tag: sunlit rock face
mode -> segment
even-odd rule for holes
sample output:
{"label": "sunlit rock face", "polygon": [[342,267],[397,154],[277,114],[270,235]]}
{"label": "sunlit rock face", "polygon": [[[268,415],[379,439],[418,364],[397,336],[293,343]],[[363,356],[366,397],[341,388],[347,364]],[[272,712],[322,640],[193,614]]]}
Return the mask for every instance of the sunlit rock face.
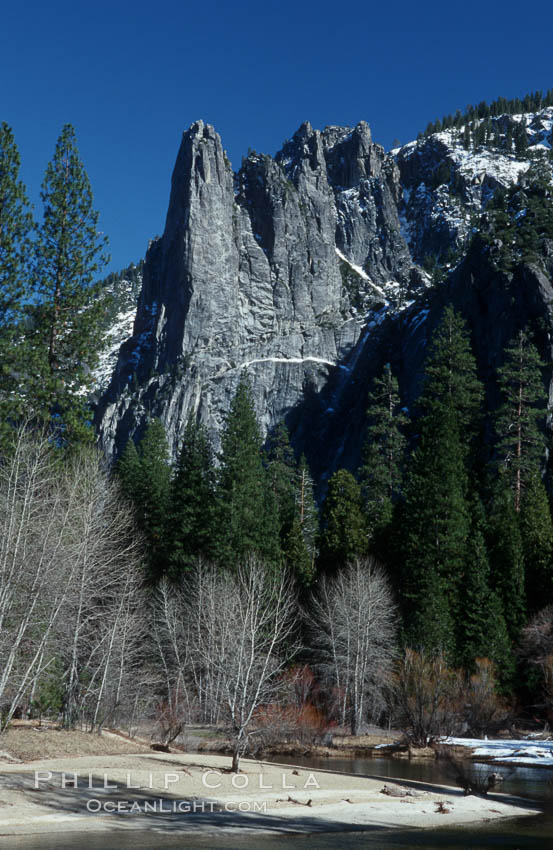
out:
{"label": "sunlit rock face", "polygon": [[[234,174],[215,129],[199,120],[184,134],[173,173],[169,206],[163,235],[150,244],[144,264],[143,282],[131,336],[123,343],[109,385],[97,405],[96,420],[101,443],[109,455],[116,456],[129,438],[139,435],[149,417],[159,416],[166,426],[171,452],[175,456],[188,417],[193,414],[206,425],[217,447],[223,419],[241,376],[249,376],[263,433],[285,419],[298,452],[305,451],[316,474],[325,477],[340,465],[353,466],[359,459],[368,384],[385,362],[393,362],[409,404],[416,394],[426,343],[445,300],[454,300],[478,329],[478,358],[491,370],[514,322],[513,288],[518,310],[550,320],[550,278],[547,268],[527,269],[521,280],[500,280],[484,256],[462,260],[474,220],[498,186],[509,186],[528,168],[529,159],[489,150],[465,151],[460,130],[437,133],[389,153],[373,142],[368,125],[361,121],[355,128],[329,127],[320,132],[305,122],[274,157],[251,152]],[[553,113],[550,109],[526,118],[531,148],[550,144]],[[435,286],[426,270],[429,257],[449,255],[451,271],[446,284]]]}

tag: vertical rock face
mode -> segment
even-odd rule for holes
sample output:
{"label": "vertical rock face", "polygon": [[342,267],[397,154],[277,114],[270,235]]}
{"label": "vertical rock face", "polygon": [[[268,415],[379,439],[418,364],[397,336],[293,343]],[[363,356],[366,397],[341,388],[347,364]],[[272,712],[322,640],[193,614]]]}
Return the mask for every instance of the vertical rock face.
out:
{"label": "vertical rock face", "polygon": [[364,345],[362,330],[369,312],[396,298],[412,283],[413,265],[399,226],[397,203],[400,198],[399,171],[392,158],[372,142],[368,126],[363,122],[354,129],[330,128],[321,133],[305,123],[275,158],[251,153],[235,176],[215,130],[199,120],[184,134],[174,170],[164,235],[149,246],[133,336],[123,345],[110,387],[99,404],[97,416],[102,443],[109,453],[115,455],[150,415],[163,418],[174,453],[189,414],[200,416],[216,441],[221,421],[243,371],[250,377],[260,418],[266,431],[301,404],[306,395],[317,396],[329,387],[338,394]]}
{"label": "vertical rock face", "polygon": [[[468,255],[460,264],[475,219],[498,186],[510,186],[529,168],[530,159],[505,148],[464,149],[461,129],[435,133],[389,154],[372,140],[368,125],[362,121],[354,128],[328,127],[320,133],[305,122],[275,157],[251,153],[235,175],[214,129],[199,120],[184,134],[174,170],[164,235],[150,244],[144,265],[143,283],[131,337],[121,347],[111,382],[97,405],[96,420],[103,448],[114,457],[153,415],[163,419],[174,456],[188,416],[198,416],[208,428],[217,447],[222,420],[241,376],[247,374],[252,384],[258,416],[265,432],[285,418],[298,451],[306,451],[314,472],[324,477],[340,465],[354,466],[359,459],[367,385],[388,360],[399,375],[407,404],[416,396],[426,345],[446,300],[454,302],[471,322],[482,373],[492,375],[514,327],[538,319],[547,330],[541,343],[544,355],[553,335],[553,265],[519,270],[513,279],[495,272],[489,257]],[[525,117],[530,153],[553,143],[553,108]],[[430,277],[421,267],[431,257],[452,268],[445,283],[432,287]],[[499,117],[497,125],[515,120]]]}

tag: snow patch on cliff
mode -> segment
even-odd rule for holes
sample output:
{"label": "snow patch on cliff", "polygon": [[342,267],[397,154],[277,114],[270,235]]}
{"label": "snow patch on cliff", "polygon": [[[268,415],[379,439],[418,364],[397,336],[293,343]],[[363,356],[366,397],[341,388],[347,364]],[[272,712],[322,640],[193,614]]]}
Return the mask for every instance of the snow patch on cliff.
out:
{"label": "snow patch on cliff", "polygon": [[95,390],[100,392],[104,391],[109,384],[116,365],[120,348],[123,343],[132,336],[133,326],[136,313],[136,306],[128,310],[118,313],[113,324],[106,333],[103,348],[99,355],[98,363],[93,372]]}
{"label": "snow patch on cliff", "polygon": [[236,368],[243,369],[255,364],[262,363],[296,364],[302,364],[310,362],[317,363],[336,368],[337,364],[339,368],[346,369],[346,367],[323,358],[312,356],[308,356],[303,358],[299,358],[269,357],[253,359],[242,363]]}

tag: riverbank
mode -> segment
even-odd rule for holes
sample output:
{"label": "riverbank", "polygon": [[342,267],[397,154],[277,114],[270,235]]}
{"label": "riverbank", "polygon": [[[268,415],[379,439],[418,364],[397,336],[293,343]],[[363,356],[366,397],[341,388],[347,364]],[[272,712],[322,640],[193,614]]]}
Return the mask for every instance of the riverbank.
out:
{"label": "riverbank", "polygon": [[368,776],[360,776],[243,759],[240,775],[227,772],[231,761],[222,755],[130,753],[116,755],[91,755],[30,761],[22,764],[0,763],[0,836],[63,832],[149,830],[160,834],[199,833],[209,835],[225,832],[284,834],[409,827],[422,828],[473,823],[537,813],[540,809],[525,800],[495,793],[485,798],[463,796],[459,789],[410,781],[396,781]]}

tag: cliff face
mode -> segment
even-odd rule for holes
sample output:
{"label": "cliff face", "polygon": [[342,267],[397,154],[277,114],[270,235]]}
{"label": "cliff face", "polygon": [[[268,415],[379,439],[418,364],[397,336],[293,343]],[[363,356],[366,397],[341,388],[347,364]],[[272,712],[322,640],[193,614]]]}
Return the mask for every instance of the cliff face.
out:
{"label": "cliff face", "polygon": [[[482,336],[492,331],[491,290],[499,311],[508,309],[505,294],[514,283],[491,283],[468,259],[451,274],[447,287],[435,288],[421,265],[429,256],[460,252],[471,230],[471,217],[483,207],[495,186],[511,184],[529,165],[511,154],[465,152],[453,132],[436,134],[389,154],[372,141],[368,125],[362,122],[354,128],[329,127],[320,133],[305,122],[274,158],[251,153],[235,175],[214,129],[199,120],[184,134],[174,170],[164,235],[150,244],[144,265],[143,282],[132,335],[121,347],[111,383],[98,404],[97,419],[101,442],[109,454],[116,455],[151,415],[164,420],[173,454],[190,413],[205,422],[217,446],[221,423],[241,375],[247,373],[252,384],[258,414],[265,432],[285,418],[297,448],[310,456],[316,472],[327,473],[340,464],[353,464],[358,456],[367,383],[387,359],[395,363],[408,397],[414,396],[426,341],[445,296],[459,302]],[[544,270],[528,270],[522,300],[550,320],[550,282]]]}

